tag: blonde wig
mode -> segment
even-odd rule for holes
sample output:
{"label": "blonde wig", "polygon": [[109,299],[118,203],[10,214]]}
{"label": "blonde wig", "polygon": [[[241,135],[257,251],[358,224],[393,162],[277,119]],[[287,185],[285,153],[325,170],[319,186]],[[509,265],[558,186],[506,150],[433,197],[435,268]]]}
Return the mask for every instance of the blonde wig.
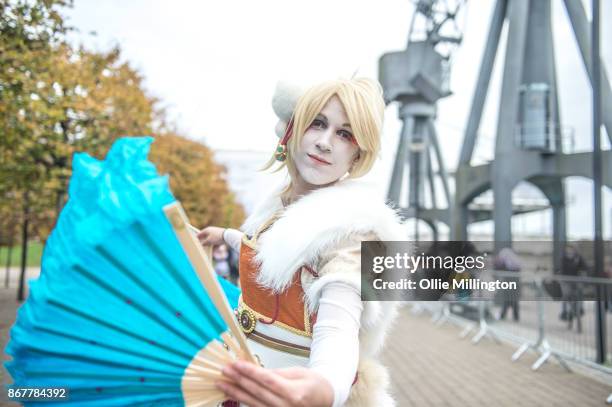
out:
{"label": "blonde wig", "polygon": [[[349,171],[348,178],[357,178],[366,174],[372,167],[380,149],[384,112],[385,107],[382,88],[377,81],[367,78],[356,78],[352,79],[340,79],[323,82],[308,89],[299,97],[293,115],[293,133],[287,143],[287,157],[274,172],[286,167],[292,177],[298,173],[292,158],[295,154],[306,131],[331,97],[337,96],[343,106],[351,126],[352,131],[359,148],[358,158]],[[276,159],[273,155],[261,170],[269,169],[276,163]],[[291,189],[290,183],[283,193]]]}

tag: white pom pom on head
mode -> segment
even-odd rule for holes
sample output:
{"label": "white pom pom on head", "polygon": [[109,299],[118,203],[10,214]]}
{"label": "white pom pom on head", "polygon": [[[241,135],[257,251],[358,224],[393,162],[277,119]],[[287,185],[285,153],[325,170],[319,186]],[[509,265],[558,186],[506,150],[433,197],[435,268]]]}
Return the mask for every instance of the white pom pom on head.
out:
{"label": "white pom pom on head", "polygon": [[287,125],[287,124],[288,123],[283,120],[279,120],[276,125],[275,128],[275,132],[277,136],[279,139],[283,137],[285,133]]}
{"label": "white pom pom on head", "polygon": [[275,127],[275,133],[280,139],[284,135],[286,127],[292,115],[298,100],[304,91],[304,87],[292,82],[280,80],[277,84],[272,99],[272,106],[275,113],[279,119],[279,121]]}

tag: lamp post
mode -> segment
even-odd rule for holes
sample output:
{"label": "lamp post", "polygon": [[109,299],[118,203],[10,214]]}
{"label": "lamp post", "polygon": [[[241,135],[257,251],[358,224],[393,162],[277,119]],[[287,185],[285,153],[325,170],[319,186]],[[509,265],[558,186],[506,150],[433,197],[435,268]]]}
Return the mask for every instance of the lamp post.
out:
{"label": "lamp post", "polygon": [[[591,55],[592,61],[593,131],[593,177],[594,199],[594,261],[595,275],[599,277],[603,276],[603,251],[602,228],[602,192],[601,133],[601,84],[600,43],[600,0],[592,0],[592,19],[591,28],[592,44]],[[606,336],[604,300],[605,294],[605,285],[599,285],[596,306],[596,318],[597,362],[603,364],[606,358]]]}

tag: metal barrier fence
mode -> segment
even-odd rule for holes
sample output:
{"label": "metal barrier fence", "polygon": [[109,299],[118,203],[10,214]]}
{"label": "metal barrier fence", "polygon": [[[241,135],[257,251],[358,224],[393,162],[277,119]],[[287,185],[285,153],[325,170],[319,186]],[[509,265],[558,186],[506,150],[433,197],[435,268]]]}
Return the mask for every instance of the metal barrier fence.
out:
{"label": "metal barrier fence", "polygon": [[[497,295],[474,289],[470,295],[455,301],[421,302],[413,305],[412,312],[430,311],[433,321],[437,326],[449,321],[462,328],[460,337],[465,338],[471,335],[471,342],[476,344],[486,337],[498,342],[503,339],[518,346],[510,359],[515,362],[530,350],[540,355],[530,368],[537,370],[551,357],[570,372],[570,361],[599,371],[612,377],[612,279],[493,271],[486,271],[488,278],[517,282],[523,299],[516,298],[512,295]],[[604,309],[603,331],[597,328],[597,301],[584,299],[593,298],[597,289],[607,305]],[[598,336],[604,345],[604,363],[597,363]],[[612,404],[612,393],[608,401]]]}

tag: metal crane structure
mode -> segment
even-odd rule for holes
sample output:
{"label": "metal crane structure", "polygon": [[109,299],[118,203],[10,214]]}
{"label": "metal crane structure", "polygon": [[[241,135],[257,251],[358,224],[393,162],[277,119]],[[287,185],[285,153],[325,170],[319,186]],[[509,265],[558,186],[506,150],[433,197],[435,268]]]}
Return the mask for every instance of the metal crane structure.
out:
{"label": "metal crane structure", "polygon": [[[443,222],[450,226],[452,240],[468,240],[467,227],[469,223],[493,219],[496,251],[512,243],[511,221],[513,215],[551,208],[553,215],[553,268],[558,269],[562,246],[566,239],[566,224],[564,178],[572,176],[592,177],[592,152],[577,153],[563,150],[570,129],[563,126],[560,115],[551,22],[551,0],[497,0],[493,10],[486,44],[455,176],[455,193],[449,190],[449,176],[444,165],[434,124],[437,99],[451,95],[448,83],[450,53],[445,56],[440,50],[440,44],[460,44],[461,32],[457,28],[454,35],[442,34],[445,28],[456,24],[457,13],[464,2],[455,1],[455,9],[450,9],[447,1],[421,0],[417,1],[406,50],[384,54],[379,60],[379,76],[385,92],[386,103],[399,102],[399,116],[403,123],[387,198],[399,205],[402,191],[407,189],[408,206],[400,209],[404,218],[418,218],[431,226],[435,241],[438,237],[436,223]],[[507,21],[507,37],[493,162],[481,165],[471,164],[485,102],[503,26]],[[581,1],[563,0],[589,78],[593,83],[590,51],[589,23]],[[528,181],[541,191],[551,205],[512,205],[512,191],[521,181]],[[612,94],[606,71],[602,68],[601,81],[602,105],[602,121],[612,143]],[[603,184],[612,188],[612,151],[603,151]],[[448,208],[436,208],[435,174],[440,176]],[[472,201],[482,193],[492,189],[494,202],[491,207],[476,207]],[[425,38],[414,38],[415,21],[424,20]],[[428,209],[424,204],[424,190],[428,182],[432,204]],[[437,162],[437,174],[431,169],[434,158]],[[408,180],[404,182],[406,166],[410,168]]]}
{"label": "metal crane structure", "polygon": [[[456,173],[452,234],[454,240],[467,240],[467,226],[470,221],[468,205],[476,196],[489,189],[493,190],[493,213],[495,250],[499,250],[512,242],[511,220],[513,213],[512,190],[520,181],[527,181],[539,188],[551,204],[553,216],[553,268],[558,269],[563,244],[566,240],[565,196],[563,178],[573,176],[592,177],[593,152],[564,152],[564,129],[560,116],[551,19],[551,0],[497,0],[492,16],[486,45]],[[494,162],[473,167],[470,163],[473,153],[494,62],[504,21],[507,21],[507,36],[495,147]],[[592,85],[590,25],[581,1],[564,0],[564,4],[590,80]],[[607,74],[601,66],[602,120],[609,138],[612,143],[612,94]],[[603,184],[612,188],[612,152],[607,150],[603,154]]]}
{"label": "metal crane structure", "polygon": [[[403,123],[387,198],[399,206],[407,165],[409,177],[407,185],[408,207],[401,208],[401,213],[404,218],[414,218],[425,221],[432,229],[434,240],[438,240],[437,221],[441,221],[450,226],[451,222],[452,197],[448,182],[449,178],[443,160],[434,123],[437,101],[451,94],[449,87],[450,61],[454,48],[461,43],[462,37],[456,18],[465,1],[456,1],[420,0],[415,2],[416,7],[410,27],[407,46],[405,50],[383,54],[379,61],[379,78],[384,90],[386,103],[399,102],[399,116]],[[447,204],[447,208],[438,208],[437,204],[433,161],[435,157]],[[432,204],[430,208],[424,206],[425,187],[428,183]],[[416,241],[418,239],[418,220],[415,224]]]}

